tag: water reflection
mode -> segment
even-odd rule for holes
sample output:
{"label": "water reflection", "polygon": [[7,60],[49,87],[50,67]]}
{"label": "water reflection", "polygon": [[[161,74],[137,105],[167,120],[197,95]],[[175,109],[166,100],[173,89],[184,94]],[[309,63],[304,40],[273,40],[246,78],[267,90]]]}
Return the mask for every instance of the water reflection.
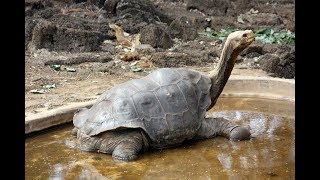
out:
{"label": "water reflection", "polygon": [[[115,162],[110,155],[106,155],[101,153],[95,153],[83,152],[77,148],[78,144],[77,140],[71,136],[71,132],[72,126],[65,127],[57,131],[53,131],[42,135],[26,139],[26,161],[25,166],[26,172],[25,176],[27,180],[40,179],[268,179],[271,177],[277,177],[281,179],[294,179],[295,150],[294,121],[292,113],[285,116],[273,113],[270,109],[279,104],[278,111],[289,112],[295,112],[287,109],[292,109],[293,105],[289,103],[285,106],[283,102],[273,101],[268,102],[251,99],[237,98],[238,103],[233,103],[234,99],[230,100],[226,99],[217,103],[217,111],[210,112],[207,116],[220,116],[235,121],[242,124],[248,124],[255,138],[248,141],[235,142],[219,137],[212,139],[188,143],[176,148],[161,150],[152,150],[144,154],[136,161],[127,163],[125,162]],[[253,101],[264,111],[254,110]],[[237,108],[231,105],[240,103],[243,109]],[[218,109],[223,106],[225,110]]]}
{"label": "water reflection", "polygon": [[60,164],[54,164],[50,169],[50,174],[49,179],[52,180],[59,180],[63,179],[64,175],[64,167],[63,165],[59,163]]}
{"label": "water reflection", "polygon": [[226,169],[230,170],[232,167],[232,157],[228,154],[224,153],[220,153],[219,155],[218,153],[218,159],[221,164],[222,165],[224,169]]}

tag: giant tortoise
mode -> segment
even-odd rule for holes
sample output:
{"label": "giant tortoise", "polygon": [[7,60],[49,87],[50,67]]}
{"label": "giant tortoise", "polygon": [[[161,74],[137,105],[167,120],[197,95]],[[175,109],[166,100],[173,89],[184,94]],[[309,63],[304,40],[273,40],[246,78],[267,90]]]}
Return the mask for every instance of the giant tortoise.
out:
{"label": "giant tortoise", "polygon": [[79,140],[81,150],[88,151],[95,151],[110,154],[116,160],[128,161],[137,159],[139,153],[143,152],[151,148],[161,149],[180,145],[182,143],[189,140],[209,138],[214,137],[218,135],[226,137],[232,140],[244,140],[249,139],[251,135],[249,129],[245,127],[223,118],[209,118],[205,117],[206,111],[213,107],[222,91],[230,75],[238,55],[254,41],[254,33],[250,30],[232,32],[226,39],[218,65],[208,76],[200,72],[184,68],[164,68],[157,70],[142,78],[138,79],[134,79],[118,85],[106,91],[102,94],[91,108],[84,108],[78,111],[74,114],[73,123],[75,127],[72,132]]}

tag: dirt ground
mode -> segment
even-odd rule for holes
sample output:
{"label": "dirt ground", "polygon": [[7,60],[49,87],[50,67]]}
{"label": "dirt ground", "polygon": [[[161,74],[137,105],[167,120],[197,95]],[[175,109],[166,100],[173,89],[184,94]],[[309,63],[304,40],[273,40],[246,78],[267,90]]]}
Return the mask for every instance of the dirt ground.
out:
{"label": "dirt ground", "polygon": [[[114,72],[100,72],[96,70],[103,65],[100,65],[103,63],[93,62],[88,62],[77,65],[73,65],[71,66],[77,70],[76,72],[56,71],[48,66],[44,66],[40,57],[38,60],[30,55],[27,55],[26,59],[26,70],[25,85],[26,89],[25,96],[25,108],[26,116],[31,116],[34,114],[44,111],[50,110],[55,108],[73,103],[88,101],[97,99],[101,93],[117,84],[124,82],[128,80],[141,77],[146,75],[151,71],[157,69],[157,67],[143,69],[146,72],[132,72],[128,70],[125,70],[120,67],[115,68]],[[269,76],[266,72],[260,69],[256,69],[248,68],[242,65],[237,64],[232,72],[232,75],[264,76]],[[55,84],[55,88],[50,89],[47,93],[40,94],[29,92],[34,89],[42,89],[43,85],[52,85]],[[205,67],[193,66],[187,66],[190,68],[205,72],[209,72],[215,64],[209,62]],[[131,63],[122,63],[126,65]]]}
{"label": "dirt ground", "polygon": [[[28,31],[26,27],[26,38],[33,36],[26,40],[25,67],[25,116],[31,116],[38,113],[73,103],[88,101],[97,99],[100,94],[113,86],[126,81],[130,79],[142,77],[154,70],[163,67],[186,67],[198,70],[203,72],[207,72],[214,68],[218,60],[222,47],[223,42],[216,39],[211,39],[198,36],[192,39],[182,37],[173,38],[171,48],[149,47],[140,47],[138,56],[129,61],[124,61],[119,54],[126,52],[125,48],[117,44],[115,39],[114,34],[104,36],[104,41],[99,43],[99,50],[85,49],[77,51],[67,50],[57,48],[58,46],[50,46],[44,45],[34,48],[30,48],[36,37],[35,30]],[[225,15],[215,16],[205,11],[201,12],[195,9],[187,9],[188,1],[152,0],[156,7],[166,14],[172,19],[183,16],[190,18],[201,18],[212,17],[217,20],[210,23],[212,28],[220,28],[219,25],[224,24],[220,17]],[[238,61],[231,75],[264,76],[275,76],[275,75],[260,68],[256,61],[268,51],[266,51],[255,56],[249,53],[240,56]],[[274,6],[273,13],[283,18],[279,26],[269,25],[280,28],[294,29],[294,21],[291,16],[294,11],[291,1],[279,1],[280,6],[275,5],[273,1],[263,1],[265,5],[267,3]],[[26,7],[33,7],[25,10],[32,14],[25,17],[33,22],[47,18],[37,16],[37,11],[46,10],[46,1],[30,0],[26,2]],[[73,6],[75,1],[64,1],[54,1],[47,9],[53,8],[60,9]],[[225,22],[231,22],[235,16],[230,10],[230,16]],[[258,43],[251,46],[254,47],[260,47],[260,52],[265,46]],[[268,23],[262,24],[257,23],[256,26],[268,26]],[[65,15],[75,17],[78,15],[73,13]],[[279,11],[279,7],[283,7],[286,11]],[[70,47],[70,44],[66,43],[65,47]],[[123,27],[128,32],[128,27]],[[277,49],[281,46],[273,46]],[[81,14],[79,14],[80,17],[85,18]],[[118,20],[120,26],[122,21]],[[257,6],[257,10],[262,6]],[[57,11],[52,10],[53,14]],[[94,18],[91,22],[95,22]]]}

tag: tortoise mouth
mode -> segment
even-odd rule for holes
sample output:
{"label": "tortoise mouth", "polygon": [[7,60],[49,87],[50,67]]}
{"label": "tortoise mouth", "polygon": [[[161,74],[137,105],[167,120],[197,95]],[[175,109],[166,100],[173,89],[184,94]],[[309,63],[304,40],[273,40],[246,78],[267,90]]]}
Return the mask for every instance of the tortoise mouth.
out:
{"label": "tortoise mouth", "polygon": [[253,42],[255,39],[255,37],[253,36],[250,37],[249,36],[247,41],[249,42]]}
{"label": "tortoise mouth", "polygon": [[248,46],[254,41],[255,41],[255,37],[253,36],[251,36],[247,38],[246,41],[241,44],[241,46],[244,46],[244,48]]}

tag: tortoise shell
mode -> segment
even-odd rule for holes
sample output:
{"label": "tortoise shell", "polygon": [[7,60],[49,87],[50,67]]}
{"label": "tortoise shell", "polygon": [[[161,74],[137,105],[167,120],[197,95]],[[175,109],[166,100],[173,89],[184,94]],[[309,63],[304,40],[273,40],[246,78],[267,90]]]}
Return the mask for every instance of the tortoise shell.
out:
{"label": "tortoise shell", "polygon": [[211,81],[207,76],[196,71],[183,68],[162,68],[140,79],[134,79],[118,85],[103,93],[96,102],[90,109],[83,109],[75,113],[73,120],[74,125],[81,131],[89,136],[93,136],[110,130],[114,130],[120,128],[140,128],[144,130],[151,140],[150,144],[156,148],[161,148],[171,146],[177,144],[194,137],[200,127],[205,115],[206,110],[209,106],[211,102],[209,92],[211,85]]}

